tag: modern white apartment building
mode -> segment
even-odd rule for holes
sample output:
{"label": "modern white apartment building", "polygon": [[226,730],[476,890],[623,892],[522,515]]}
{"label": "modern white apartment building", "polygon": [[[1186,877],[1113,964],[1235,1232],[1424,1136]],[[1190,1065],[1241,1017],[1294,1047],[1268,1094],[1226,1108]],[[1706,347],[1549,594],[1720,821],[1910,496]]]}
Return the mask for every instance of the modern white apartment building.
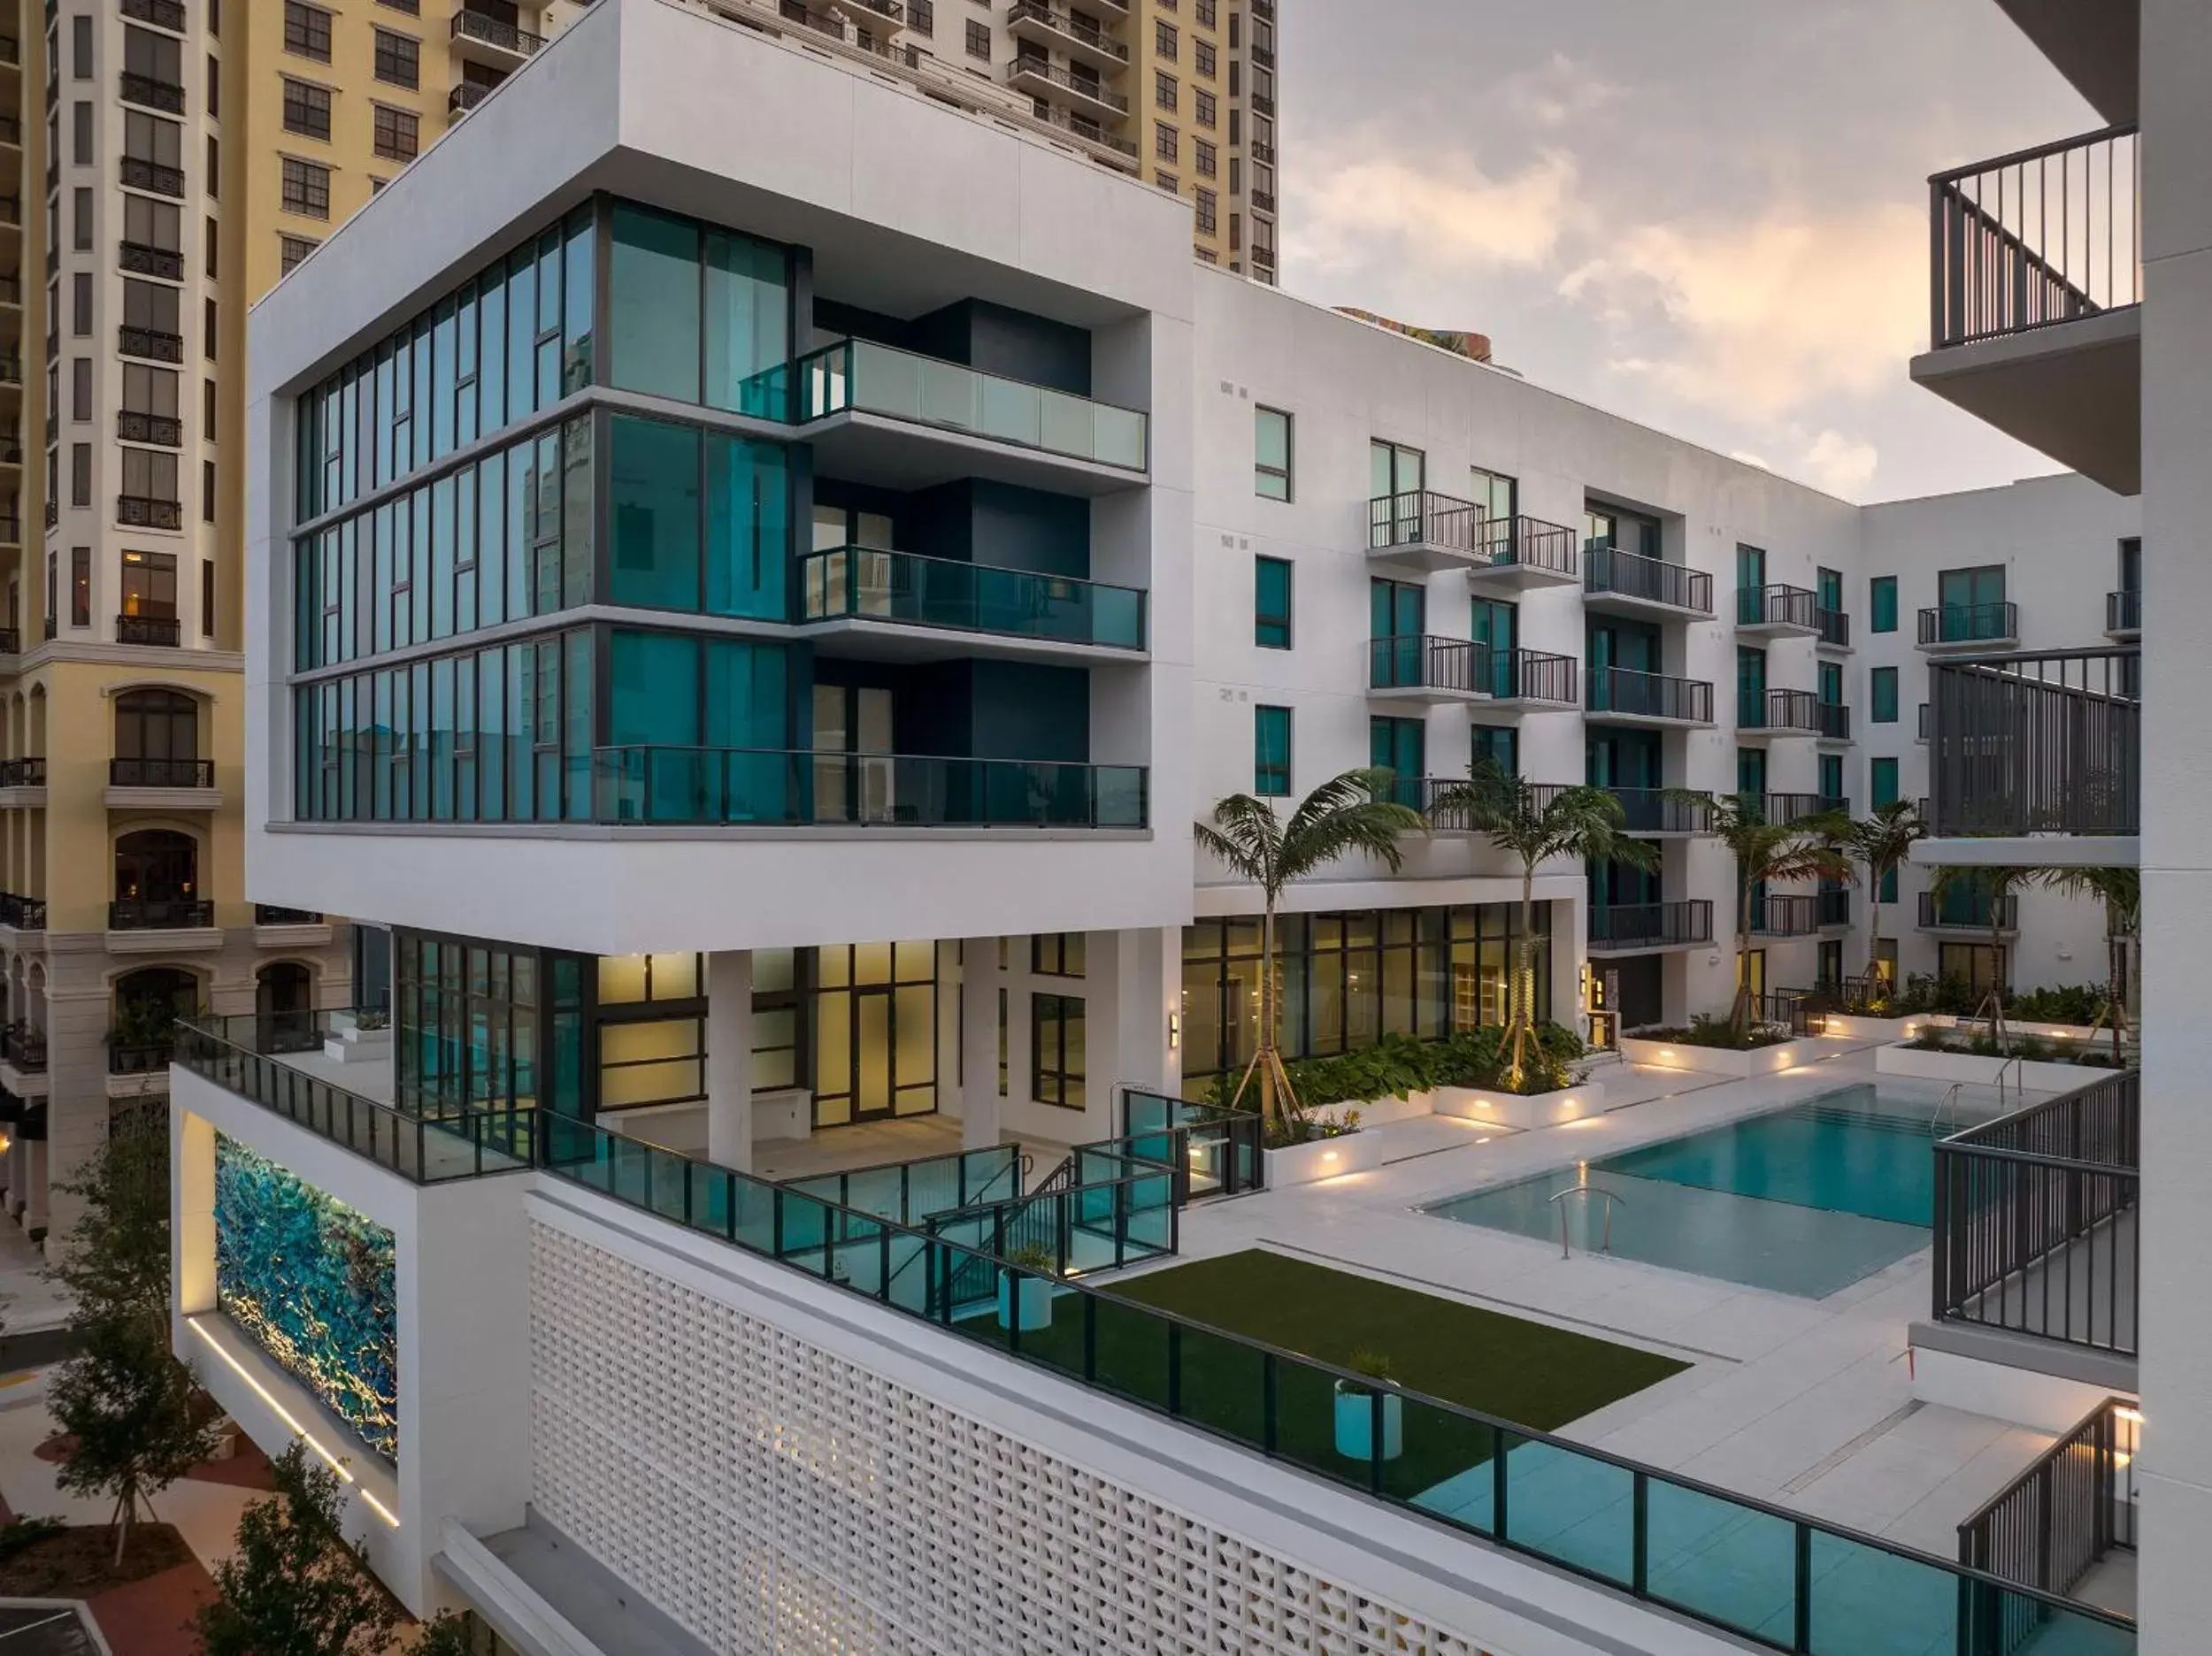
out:
{"label": "modern white apartment building", "polygon": [[[1230,792],[1283,796],[1378,761],[1419,801],[1485,754],[1539,781],[1604,786],[1663,854],[1657,873],[1550,867],[1536,881],[1544,1011],[1601,1032],[1723,1009],[1732,990],[1733,868],[1674,787],[1759,794],[1777,814],[1929,793],[1936,816],[1984,808],[1930,767],[1916,716],[1942,660],[2097,644],[2146,529],[2133,502],[2078,477],[1864,510],[1191,259],[1187,209],[1034,134],[678,0],[601,0],[265,297],[250,321],[246,863],[256,900],[350,915],[372,936],[357,1011],[299,1024],[200,1019],[172,1073],[178,1349],[265,1447],[301,1433],[347,1465],[374,1565],[411,1608],[460,1602],[529,1652],[746,1649],[1448,1652],[1998,1650],[2022,1622],[2084,1650],[2133,1650],[2134,1629],[1749,1489],[1461,1412],[1412,1422],[1470,1447],[1444,1479],[1308,1445],[1354,1375],[1064,1283],[1053,1346],[1033,1322],[1010,1213],[1060,1213],[1059,1265],[1085,1272],[1175,1252],[1190,1199],[1251,1184],[1257,1151],[1242,1125],[1178,1105],[1250,1051],[1259,898],[1194,852],[1187,824]],[[1287,1044],[1302,1056],[1495,1023],[1520,920],[1518,870],[1447,819],[1396,873],[1347,863],[1286,897]],[[1863,893],[1763,893],[1755,970],[1770,990],[1860,970]],[[2056,908],[2021,948],[2022,981],[2101,977],[2101,916]],[[1939,970],[1955,929],[1917,919],[1918,870],[1885,913],[1899,971]],[[330,1242],[273,1282],[248,1231],[272,1212]],[[346,1299],[349,1356],[292,1326]],[[1071,1227],[1111,1252],[1076,1262]]]}

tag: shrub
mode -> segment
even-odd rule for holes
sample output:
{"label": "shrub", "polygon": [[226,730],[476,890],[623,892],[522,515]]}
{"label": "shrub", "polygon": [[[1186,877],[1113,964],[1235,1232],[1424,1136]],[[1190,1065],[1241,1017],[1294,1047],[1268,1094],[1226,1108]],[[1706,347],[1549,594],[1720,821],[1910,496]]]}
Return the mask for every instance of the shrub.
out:
{"label": "shrub", "polygon": [[2045,986],[2016,997],[2008,1006],[2008,1016],[2027,1022],[2085,1025],[2094,1023],[2110,998],[2104,985]]}
{"label": "shrub", "polygon": [[1635,1038],[1712,1048],[1745,1051],[1781,1044],[1795,1038],[1788,1029],[1774,1025],[1755,1025],[1740,1039],[1733,1031],[1727,1018],[1699,1014],[1686,1029],[1680,1026],[1642,1030]]}
{"label": "shrub", "polygon": [[[1285,1066],[1302,1112],[1312,1112],[1341,1104],[1407,1096],[1446,1085],[1502,1091],[1506,1054],[1501,1026],[1488,1025],[1457,1032],[1440,1041],[1423,1042],[1398,1033],[1386,1035],[1373,1046],[1347,1054],[1302,1059]],[[1574,1084],[1574,1064],[1585,1055],[1585,1046],[1575,1031],[1553,1024],[1539,1024],[1525,1051],[1522,1095],[1561,1090]],[[1235,1094],[1241,1070],[1215,1077],[1207,1100],[1225,1108]],[[1317,1123],[1295,1137],[1284,1136],[1281,1142],[1294,1143],[1325,1134]]]}

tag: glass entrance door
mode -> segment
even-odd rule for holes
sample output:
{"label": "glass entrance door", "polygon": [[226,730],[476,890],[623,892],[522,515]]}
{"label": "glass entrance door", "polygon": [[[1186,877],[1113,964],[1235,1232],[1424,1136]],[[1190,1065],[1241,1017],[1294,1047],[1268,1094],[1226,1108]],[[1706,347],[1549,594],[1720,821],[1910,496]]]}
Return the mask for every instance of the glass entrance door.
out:
{"label": "glass entrance door", "polygon": [[1394,774],[1394,797],[1401,803],[1420,807],[1420,782],[1425,772],[1425,727],[1423,720],[1416,718],[1371,717],[1371,765],[1390,770]]}
{"label": "glass entrance door", "polygon": [[1517,615],[1516,604],[1478,599],[1471,605],[1471,636],[1477,644],[1485,647],[1493,694],[1503,698],[1515,695],[1514,652],[1517,647]]}

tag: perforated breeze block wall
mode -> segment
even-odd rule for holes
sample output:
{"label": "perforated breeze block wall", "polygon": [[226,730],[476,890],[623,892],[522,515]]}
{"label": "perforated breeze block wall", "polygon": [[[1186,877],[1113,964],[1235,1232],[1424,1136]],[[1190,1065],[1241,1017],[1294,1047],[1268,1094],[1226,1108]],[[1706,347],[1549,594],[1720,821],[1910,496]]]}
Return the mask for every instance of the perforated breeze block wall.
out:
{"label": "perforated breeze block wall", "polygon": [[1478,1646],[1049,1454],[758,1320],[542,1223],[533,1224],[533,1501],[541,1514],[716,1652],[941,1652],[941,1656],[1291,1652],[1368,1656],[1483,1656]]}

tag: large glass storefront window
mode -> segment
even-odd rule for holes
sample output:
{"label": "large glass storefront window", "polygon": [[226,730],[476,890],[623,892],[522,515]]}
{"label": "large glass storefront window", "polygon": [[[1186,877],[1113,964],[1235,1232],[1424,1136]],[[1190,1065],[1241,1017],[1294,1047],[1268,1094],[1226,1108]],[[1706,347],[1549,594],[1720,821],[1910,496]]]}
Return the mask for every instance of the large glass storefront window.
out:
{"label": "large glass storefront window", "polygon": [[816,1127],[930,1113],[937,1109],[937,1016],[936,945],[926,941],[821,947],[816,952],[814,1010],[814,1121]]}
{"label": "large glass storefront window", "polygon": [[610,295],[611,379],[616,387],[772,418],[786,418],[786,367],[790,353],[790,258],[787,249],[629,203],[612,207]]}
{"label": "large glass storefront window", "polygon": [[585,957],[397,931],[394,935],[396,1098],[401,1108],[436,1118],[468,1108],[545,1108],[570,1116],[587,1113],[583,1066],[586,1004]]}
{"label": "large glass storefront window", "polygon": [[[1502,1023],[1519,925],[1519,904],[1285,916],[1279,919],[1278,966],[1282,989],[1281,1048],[1286,1059],[1343,1053],[1372,1045],[1386,1032],[1436,1040],[1457,1031]],[[1248,1062],[1256,1047],[1260,1020],[1261,923],[1256,916],[1202,920],[1185,929],[1183,997],[1185,1077],[1197,1083]],[[1538,1017],[1549,1017],[1549,904],[1537,906],[1535,969]]]}

